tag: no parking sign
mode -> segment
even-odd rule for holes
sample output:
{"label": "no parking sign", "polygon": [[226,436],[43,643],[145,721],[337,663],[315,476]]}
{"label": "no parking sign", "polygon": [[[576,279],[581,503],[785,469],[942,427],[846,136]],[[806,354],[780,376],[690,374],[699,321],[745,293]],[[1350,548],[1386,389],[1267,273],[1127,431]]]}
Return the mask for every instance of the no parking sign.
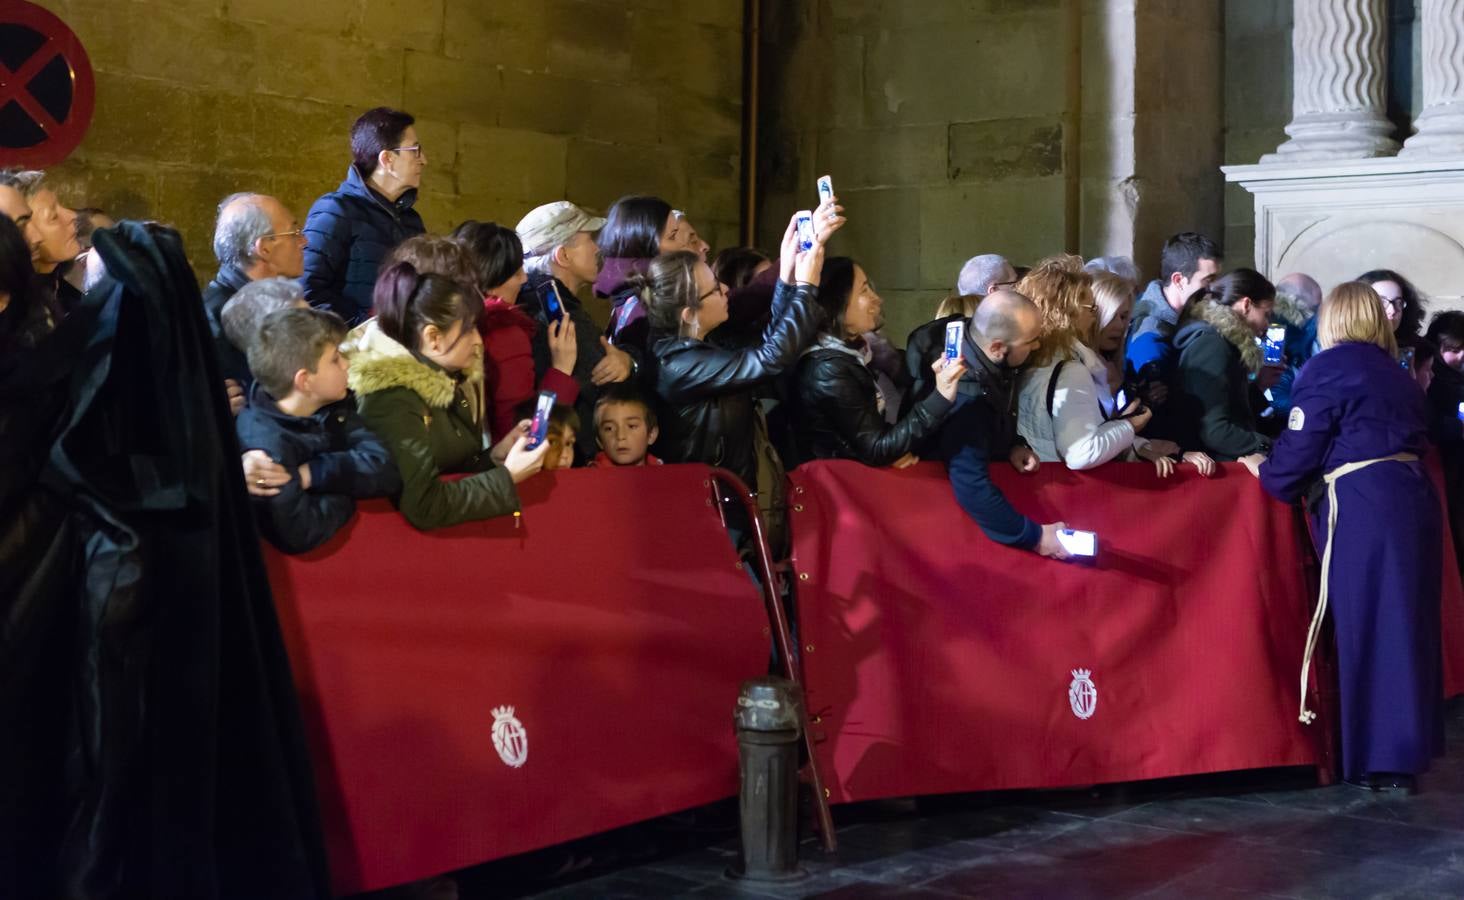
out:
{"label": "no parking sign", "polygon": [[54,14],[26,0],[5,0],[0,3],[0,166],[49,167],[66,158],[80,143],[90,123],[94,109],[95,81],[89,58],[77,35]]}

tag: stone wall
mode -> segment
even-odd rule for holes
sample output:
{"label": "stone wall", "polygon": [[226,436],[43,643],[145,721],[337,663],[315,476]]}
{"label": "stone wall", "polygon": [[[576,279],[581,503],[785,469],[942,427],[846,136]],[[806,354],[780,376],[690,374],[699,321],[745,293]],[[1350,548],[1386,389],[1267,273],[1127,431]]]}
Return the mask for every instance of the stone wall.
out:
{"label": "stone wall", "polygon": [[714,246],[738,242],[740,161],[742,0],[706,0],[674,5],[668,0],[494,0],[42,0],[80,35],[97,71],[98,96],[93,127],[78,152],[53,172],[61,195],[68,204],[101,206],[113,214],[166,220],[181,229],[199,273],[215,269],[209,244],[217,200],[238,189],[277,194],[302,219],[314,198],[339,184],[349,163],[348,126],[361,111],[378,104],[413,112],[429,163],[418,205],[430,230],[442,231],[469,217],[515,223],[533,205],[565,197],[601,210],[624,192],[655,192],[686,211]]}
{"label": "stone wall", "polygon": [[1069,25],[1059,2],[980,2],[875,0],[767,1],[763,3],[759,179],[759,239],[763,247],[775,247],[791,211],[816,205],[815,179],[830,174],[850,222],[831,250],[860,260],[884,299],[888,334],[899,343],[912,326],[929,318],[940,298],[952,290],[962,262],[978,252],[998,252],[1025,263],[1064,246],[1063,122],[1067,107],[1064,30]]}
{"label": "stone wall", "polygon": [[1164,235],[1189,227],[1218,233],[1221,222],[1221,17],[1219,0],[1174,3],[1161,0],[797,0],[764,0],[761,45],[763,66],[758,169],[760,244],[774,247],[791,211],[816,203],[815,178],[830,173],[851,221],[831,250],[860,260],[884,297],[888,336],[898,342],[952,289],[961,264],[976,253],[999,252],[1020,265],[1066,249],[1089,257],[1105,253],[1130,254],[1152,272]]}

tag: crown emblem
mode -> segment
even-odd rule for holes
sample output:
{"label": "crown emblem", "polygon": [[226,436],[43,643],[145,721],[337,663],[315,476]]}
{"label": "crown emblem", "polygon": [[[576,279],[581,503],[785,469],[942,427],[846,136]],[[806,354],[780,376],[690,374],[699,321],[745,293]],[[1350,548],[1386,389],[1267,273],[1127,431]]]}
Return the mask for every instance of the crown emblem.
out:
{"label": "crown emblem", "polygon": [[1079,668],[1071,671],[1071,674],[1075,680],[1081,681],[1090,679],[1091,675],[1091,670]]}
{"label": "crown emblem", "polygon": [[505,720],[514,718],[515,708],[512,706],[495,707],[491,710],[493,717],[497,720]]}

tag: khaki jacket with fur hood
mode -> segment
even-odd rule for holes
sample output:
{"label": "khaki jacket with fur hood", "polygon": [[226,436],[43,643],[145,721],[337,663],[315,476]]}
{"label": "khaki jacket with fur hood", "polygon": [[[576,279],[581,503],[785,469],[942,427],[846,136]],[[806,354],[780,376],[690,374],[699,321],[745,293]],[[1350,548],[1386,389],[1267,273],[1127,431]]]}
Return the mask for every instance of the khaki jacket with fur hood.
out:
{"label": "khaki jacket with fur hood", "polygon": [[[388,447],[400,471],[403,487],[396,506],[417,529],[427,530],[510,514],[519,509],[518,495],[508,470],[494,465],[484,442],[481,367],[471,367],[462,378],[420,358],[381,331],[374,318],[352,330],[342,348],[349,361],[349,385],[356,394],[360,415]],[[470,473],[470,477],[446,482],[439,476],[450,473]]]}

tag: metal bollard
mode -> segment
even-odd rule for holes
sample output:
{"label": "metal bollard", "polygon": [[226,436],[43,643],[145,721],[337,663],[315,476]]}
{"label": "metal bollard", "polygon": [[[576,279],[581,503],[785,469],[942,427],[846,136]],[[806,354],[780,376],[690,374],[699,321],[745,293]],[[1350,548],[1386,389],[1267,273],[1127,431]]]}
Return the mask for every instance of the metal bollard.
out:
{"label": "metal bollard", "polygon": [[745,682],[741,688],[734,717],[740,753],[740,795],[739,799],[741,858],[727,871],[730,877],[756,881],[790,881],[808,876],[797,862],[797,796],[799,780],[799,741],[801,736],[802,704],[799,686],[785,679],[771,676]]}

